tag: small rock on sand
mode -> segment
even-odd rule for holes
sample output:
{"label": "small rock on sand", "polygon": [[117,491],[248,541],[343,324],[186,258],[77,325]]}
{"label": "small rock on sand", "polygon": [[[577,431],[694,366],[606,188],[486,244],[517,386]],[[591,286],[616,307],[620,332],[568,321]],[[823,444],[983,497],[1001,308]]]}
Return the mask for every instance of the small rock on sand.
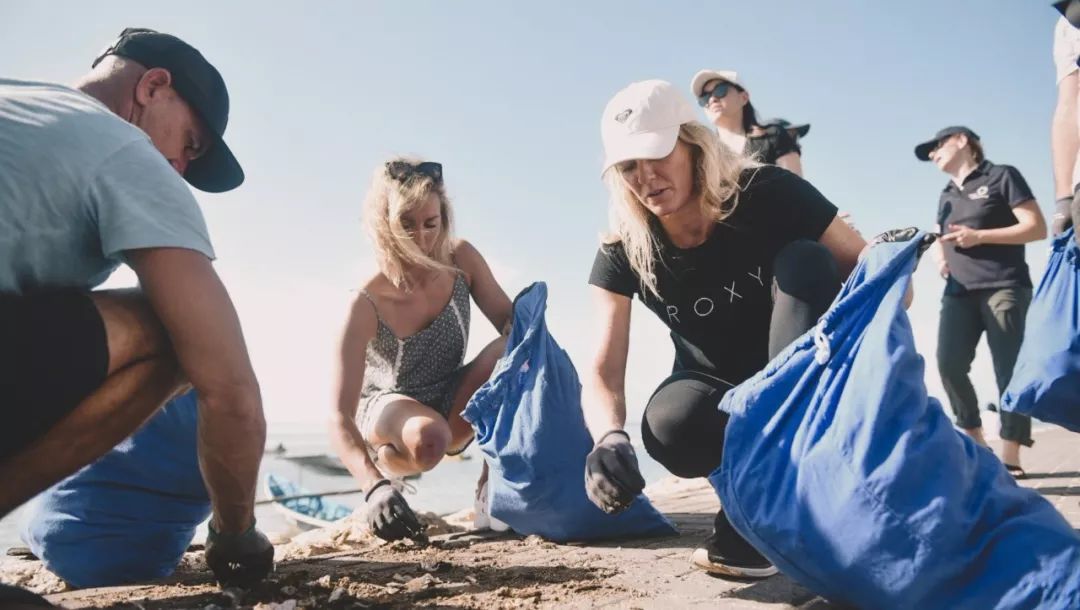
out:
{"label": "small rock on sand", "polygon": [[430,573],[438,572],[447,566],[444,562],[431,558],[425,558],[418,563],[421,570]]}
{"label": "small rock on sand", "polygon": [[298,604],[297,599],[290,599],[280,603],[261,603],[254,606],[254,610],[297,610]]}
{"label": "small rock on sand", "polygon": [[411,592],[416,592],[433,587],[438,581],[430,574],[425,574],[422,576],[414,578],[405,583],[405,590]]}

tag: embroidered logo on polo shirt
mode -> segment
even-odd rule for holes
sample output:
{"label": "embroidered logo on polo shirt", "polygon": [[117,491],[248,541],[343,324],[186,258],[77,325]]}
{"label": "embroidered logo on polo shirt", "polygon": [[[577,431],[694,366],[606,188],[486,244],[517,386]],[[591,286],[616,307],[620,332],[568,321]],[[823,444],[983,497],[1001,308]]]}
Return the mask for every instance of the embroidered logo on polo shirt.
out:
{"label": "embroidered logo on polo shirt", "polygon": [[983,185],[977,188],[975,192],[968,195],[969,199],[974,200],[981,199],[985,199],[989,198],[989,189],[987,185]]}
{"label": "embroidered logo on polo shirt", "polygon": [[621,123],[625,123],[632,113],[632,109],[625,109],[619,113],[614,117],[617,122]]}

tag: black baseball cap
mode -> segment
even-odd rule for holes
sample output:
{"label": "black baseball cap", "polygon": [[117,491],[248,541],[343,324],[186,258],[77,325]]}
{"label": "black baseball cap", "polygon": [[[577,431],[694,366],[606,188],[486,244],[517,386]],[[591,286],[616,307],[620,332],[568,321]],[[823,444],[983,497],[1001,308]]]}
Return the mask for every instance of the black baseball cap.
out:
{"label": "black baseball cap", "polygon": [[928,161],[930,153],[941,140],[947,137],[958,134],[965,134],[969,139],[980,140],[979,136],[969,128],[962,126],[950,126],[938,131],[933,138],[916,146],[914,151],[917,158],[923,161]]}
{"label": "black baseball cap", "polygon": [[779,118],[776,118],[768,120],[763,124],[767,125],[776,125],[786,130],[793,131],[801,138],[806,136],[810,129],[810,124],[804,124],[796,125],[785,119]]}
{"label": "black baseball cap", "polygon": [[106,56],[115,55],[133,60],[147,68],[164,68],[170,72],[174,89],[196,112],[212,135],[212,144],[206,152],[187,166],[184,176],[188,183],[201,190],[214,193],[227,191],[237,187],[244,181],[244,171],[222,138],[228,121],[229,97],[225,83],[217,69],[207,61],[199,51],[177,37],[145,28],[126,28],[115,42],[98,56],[92,65],[96,66]]}
{"label": "black baseball cap", "polygon": [[1061,0],[1053,3],[1054,8],[1059,11],[1073,27],[1080,27],[1080,1],[1076,0]]}

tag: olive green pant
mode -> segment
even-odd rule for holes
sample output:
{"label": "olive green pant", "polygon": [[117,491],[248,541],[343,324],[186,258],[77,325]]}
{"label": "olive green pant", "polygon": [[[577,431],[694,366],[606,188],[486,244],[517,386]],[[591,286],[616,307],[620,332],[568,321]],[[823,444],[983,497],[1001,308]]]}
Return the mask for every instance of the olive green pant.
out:
{"label": "olive green pant", "polygon": [[[943,297],[938,337],[937,355],[938,369],[958,426],[965,429],[981,428],[982,424],[975,390],[968,375],[981,336],[985,332],[992,359],[999,396],[1004,392],[1011,378],[1023,337],[1026,314],[1033,293],[1030,288],[1014,287],[977,290],[971,291],[963,295]],[[1028,446],[1032,445],[1030,417],[1001,411],[1001,438]]]}

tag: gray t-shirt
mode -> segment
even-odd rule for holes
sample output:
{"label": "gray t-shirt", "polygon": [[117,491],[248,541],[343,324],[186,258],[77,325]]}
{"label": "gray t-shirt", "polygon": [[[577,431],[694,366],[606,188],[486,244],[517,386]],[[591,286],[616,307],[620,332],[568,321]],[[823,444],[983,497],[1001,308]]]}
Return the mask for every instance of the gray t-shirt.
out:
{"label": "gray t-shirt", "polygon": [[69,288],[89,290],[104,281],[123,260],[125,250],[159,247],[178,247],[198,251],[212,259],[214,255],[203,215],[190,189],[143,131],[121,119],[98,101],[78,91],[59,85],[0,78],[0,294],[20,294],[34,291]]}

